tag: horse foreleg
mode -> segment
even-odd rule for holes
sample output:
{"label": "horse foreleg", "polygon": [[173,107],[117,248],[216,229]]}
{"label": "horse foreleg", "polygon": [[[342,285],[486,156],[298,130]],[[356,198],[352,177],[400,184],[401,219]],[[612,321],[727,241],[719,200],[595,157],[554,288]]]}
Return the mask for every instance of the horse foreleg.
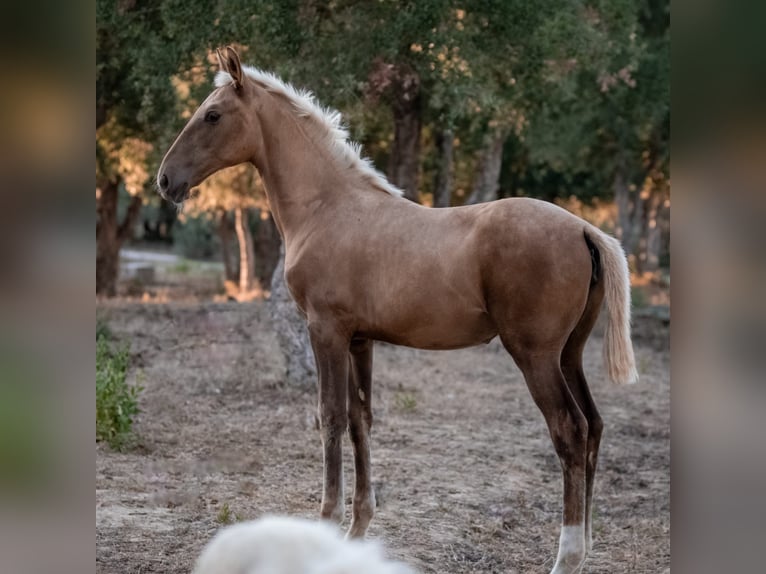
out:
{"label": "horse foreleg", "polygon": [[373,344],[371,340],[352,341],[350,349],[350,371],[348,391],[349,432],[354,451],[355,475],[355,486],[352,511],[352,521],[346,537],[363,537],[373,516],[375,507],[375,495],[371,480],[370,449],[369,439],[372,422],[371,391]]}
{"label": "horse foreleg", "polygon": [[344,511],[342,459],[342,440],[347,424],[346,398],[348,382],[348,359],[349,339],[344,337],[330,324],[310,322],[309,327],[310,338],[316,359],[319,378],[319,415],[320,433],[323,449],[323,492],[321,506],[321,517],[342,523]]}

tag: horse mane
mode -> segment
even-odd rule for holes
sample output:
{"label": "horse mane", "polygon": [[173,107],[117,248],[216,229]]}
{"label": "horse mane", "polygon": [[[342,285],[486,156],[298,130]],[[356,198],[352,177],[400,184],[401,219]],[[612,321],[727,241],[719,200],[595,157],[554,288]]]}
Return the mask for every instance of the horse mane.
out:
{"label": "horse mane", "polygon": [[[340,112],[320,105],[311,91],[297,89],[271,73],[249,66],[242,65],[242,69],[247,76],[270,92],[285,98],[290,102],[299,117],[307,119],[314,127],[320,141],[329,151],[333,159],[343,168],[353,171],[364,181],[373,187],[397,197],[403,196],[403,192],[387,180],[385,176],[374,167],[370,159],[362,157],[360,144],[349,139],[349,132],[343,124]],[[222,87],[232,82],[231,74],[220,70],[215,77],[215,87]]]}

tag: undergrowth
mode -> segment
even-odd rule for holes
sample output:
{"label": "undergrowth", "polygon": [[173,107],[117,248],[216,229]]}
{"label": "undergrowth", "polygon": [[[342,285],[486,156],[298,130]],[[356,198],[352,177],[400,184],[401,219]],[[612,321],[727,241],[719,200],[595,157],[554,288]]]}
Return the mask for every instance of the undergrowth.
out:
{"label": "undergrowth", "polygon": [[96,424],[96,440],[105,442],[114,450],[124,450],[131,445],[135,437],[132,426],[134,418],[138,411],[138,396],[142,388],[136,385],[128,385],[126,379],[129,362],[128,348],[113,349],[104,333],[97,337],[96,368],[96,407],[97,411]]}
{"label": "undergrowth", "polygon": [[216,521],[220,524],[225,525],[232,524],[236,522],[240,522],[244,519],[240,514],[232,511],[228,502],[224,502],[218,512],[216,516]]}

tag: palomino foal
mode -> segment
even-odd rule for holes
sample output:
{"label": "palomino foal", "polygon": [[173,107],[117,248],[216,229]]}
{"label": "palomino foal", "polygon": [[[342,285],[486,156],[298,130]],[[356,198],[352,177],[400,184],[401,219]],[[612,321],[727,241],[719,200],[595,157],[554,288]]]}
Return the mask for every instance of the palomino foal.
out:
{"label": "palomino foal", "polygon": [[319,374],[319,416],[324,458],[324,474],[321,516],[340,521],[343,515],[341,438],[348,427],[354,452],[355,484],[349,537],[364,536],[376,505],[370,476],[371,378],[374,339],[424,349],[452,349],[488,342],[497,335],[522,371],[533,398],[545,419],[563,470],[564,492],[563,522],[554,574],[572,574],[580,570],[591,543],[591,501],[602,423],[588,389],[582,366],[582,351],[605,299],[608,317],[605,339],[605,361],[610,379],[622,384],[637,379],[629,327],[629,288],[626,258],[617,241],[580,219],[549,203],[519,198],[466,207],[430,209],[408,201],[361,157],[359,147],[347,141],[338,113],[318,108],[310,94],[298,92],[268,73],[242,67],[235,51],[228,47],[219,56],[221,67],[215,89],[197,110],[165,156],[157,176],[161,195],[179,204],[189,196],[189,190],[217,170],[243,162],[253,162],[263,178],[273,214],[285,243],[285,275],[290,291],[306,319]]}

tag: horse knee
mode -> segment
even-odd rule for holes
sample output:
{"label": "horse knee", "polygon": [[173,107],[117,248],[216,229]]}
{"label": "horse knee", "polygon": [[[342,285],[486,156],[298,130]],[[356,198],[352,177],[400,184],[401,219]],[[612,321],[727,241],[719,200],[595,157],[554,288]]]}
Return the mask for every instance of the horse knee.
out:
{"label": "horse knee", "polygon": [[323,441],[340,440],[348,425],[348,417],[346,413],[330,413],[320,412],[318,416],[320,435]]}

